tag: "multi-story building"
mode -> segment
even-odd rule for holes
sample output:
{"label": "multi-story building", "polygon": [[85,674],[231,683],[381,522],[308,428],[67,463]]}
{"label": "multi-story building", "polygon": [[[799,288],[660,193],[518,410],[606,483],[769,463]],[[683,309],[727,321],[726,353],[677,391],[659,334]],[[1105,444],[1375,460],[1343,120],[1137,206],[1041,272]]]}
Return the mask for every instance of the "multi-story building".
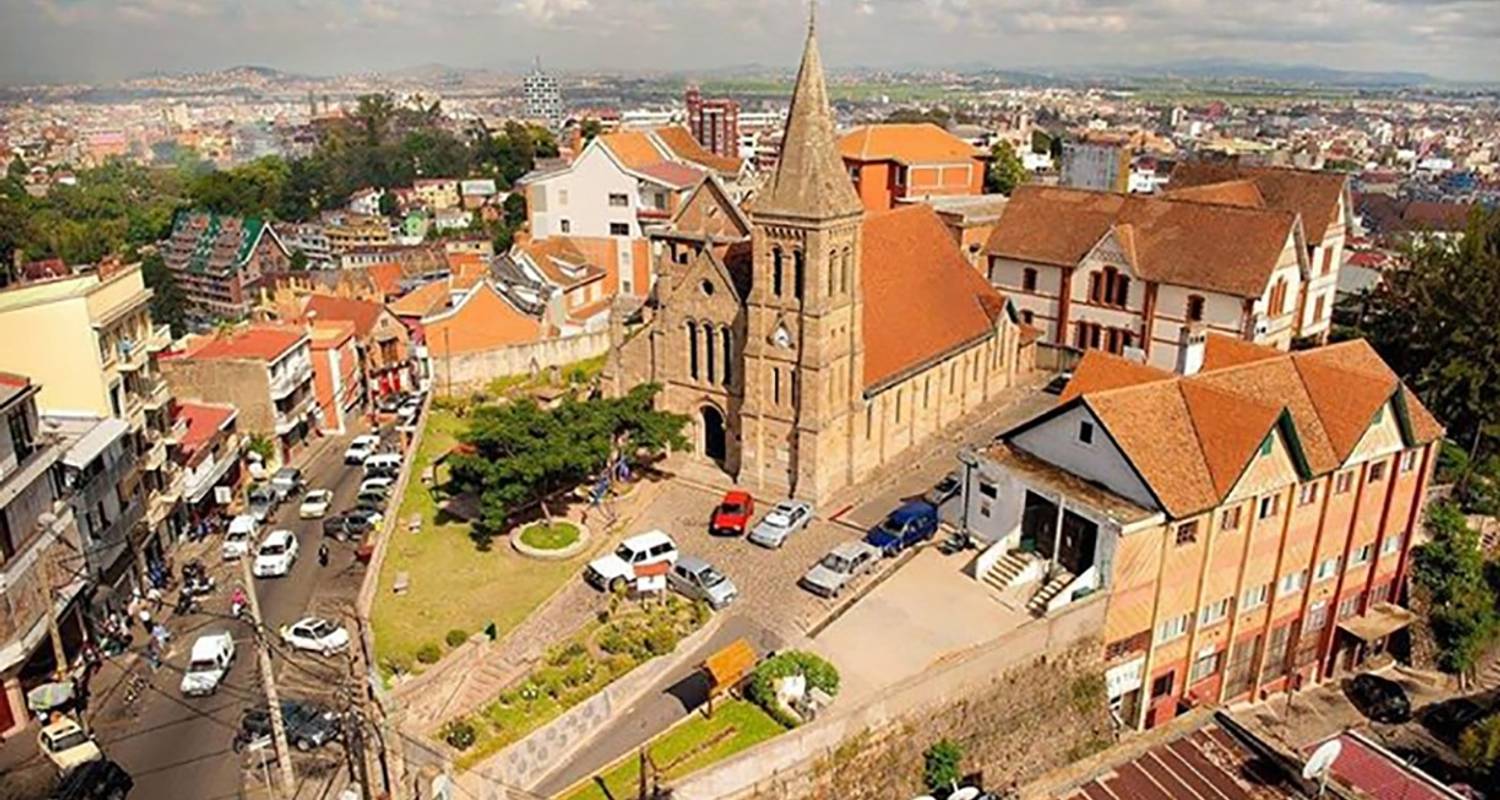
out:
{"label": "multi-story building", "polygon": [[160,245],[161,254],[184,298],[190,314],[204,321],[244,319],[255,301],[255,290],[267,279],[288,270],[290,253],[278,234],[261,220],[197,212],[179,214],[169,239]]}
{"label": "multi-story building", "polygon": [[1060,345],[1127,353],[1164,369],[1182,369],[1188,340],[1205,330],[1286,349],[1301,332],[1297,311],[1302,308],[1309,267],[1296,212],[1199,201],[1026,185],[1014,191],[986,247],[990,281],[1015,300],[1023,319],[1041,330],[1044,339]]}
{"label": "multi-story building", "polygon": [[989,155],[932,123],[870,125],[854,129],[840,137],[838,147],[846,169],[865,208],[872,212],[893,209],[902,200],[941,196],[982,194]]}
{"label": "multi-story building", "polygon": [[320,427],[325,431],[343,434],[356,419],[365,397],[363,377],[361,372],[353,322],[328,320],[313,323],[310,327],[313,386],[320,415]]}
{"label": "multi-story building", "polygon": [[129,593],[149,564],[163,564],[162,542],[152,539],[144,545],[150,550],[143,553],[138,528],[143,523],[150,496],[144,483],[140,460],[129,434],[128,425],[119,419],[85,414],[43,414],[42,429],[55,437],[64,450],[61,460],[62,482],[84,541],[82,564],[96,583]]}
{"label": "multi-story building", "polygon": [[390,221],[382,216],[373,215],[369,216],[348,212],[323,212],[321,226],[331,260],[339,260],[341,256],[356,250],[389,245],[393,243]]}
{"label": "multi-story building", "polygon": [[1062,148],[1060,185],[1072,188],[1124,193],[1129,188],[1130,174],[1130,150],[1121,142],[1102,140],[1066,141]]}
{"label": "multi-story building", "polygon": [[1191,706],[1225,703],[1307,685],[1353,670],[1413,619],[1400,602],[1443,429],[1364,341],[1353,341],[1290,354],[1212,335],[1200,347],[1202,370],[1184,377],[1093,351],[1084,357],[1056,407],[1005,433],[983,452],[966,454],[965,520],[977,540],[990,543],[976,565],[978,577],[1005,591],[1029,592],[1031,612],[1044,616],[1086,596],[1105,592],[1108,604],[1102,630],[1108,695],[1118,717],[1132,727],[1154,727]]}
{"label": "multi-story building", "polygon": [[290,252],[301,251],[306,258],[310,268],[328,268],[333,266],[334,259],[329,238],[322,224],[317,222],[289,224],[280,229],[284,242]]}
{"label": "multi-story building", "polygon": [[237,408],[240,428],[247,433],[263,436],[275,442],[284,459],[307,438],[318,418],[311,354],[311,340],[305,328],[253,322],[230,331],[190,338],[181,350],[166,355],[160,363],[175,396],[199,402],[230,404]]}
{"label": "multi-story building", "polygon": [[739,103],[729,98],[703,98],[698,86],[690,86],[685,92],[685,102],[687,113],[687,125],[697,142],[708,151],[722,157],[738,159],[740,150],[739,117]]}
{"label": "multi-story building", "polygon": [[173,457],[184,473],[183,499],[192,524],[218,512],[228,498],[234,497],[241,478],[240,464],[245,442],[237,428],[238,412],[233,405],[186,402],[175,403],[172,434],[176,446]]}
{"label": "multi-story building", "polygon": [[523,78],[522,88],[527,118],[544,122],[554,129],[560,128],[564,121],[563,103],[558,81],[555,77],[542,71],[539,57],[533,70]]}
{"label": "multi-story building", "polygon": [[26,726],[30,719],[25,694],[30,687],[51,680],[60,658],[66,663],[70,657],[66,642],[80,642],[83,623],[76,601],[89,577],[77,555],[85,551],[71,506],[65,501],[61,460],[66,450],[56,437],[43,431],[35,402],[39,387],[23,376],[0,372],[0,414],[5,424],[0,429],[0,736],[10,736]]}
{"label": "multi-story building", "polygon": [[430,211],[438,211],[459,208],[461,204],[460,180],[456,178],[421,178],[413,181],[413,191],[419,204]]}
{"label": "multi-story building", "polygon": [[171,394],[159,366],[159,355],[172,344],[168,326],[153,323],[149,315],[150,290],[145,286],[139,265],[102,264],[61,278],[11,287],[0,292],[0,342],[46,342],[45,346],[0,346],[0,368],[29,376],[41,385],[36,402],[48,415],[79,415],[120,420],[125,424],[125,447],[133,464],[138,461],[146,494],[143,524],[135,533],[132,548],[138,552],[159,551],[181,536],[183,519],[180,509],[180,478],[168,458]]}
{"label": "multi-story building", "polygon": [[300,319],[315,322],[347,322],[352,326],[358,361],[359,398],[362,403],[366,396],[378,397],[395,392],[414,390],[415,362],[410,331],[388,307],[381,303],[314,292],[297,299],[285,313],[286,319]]}

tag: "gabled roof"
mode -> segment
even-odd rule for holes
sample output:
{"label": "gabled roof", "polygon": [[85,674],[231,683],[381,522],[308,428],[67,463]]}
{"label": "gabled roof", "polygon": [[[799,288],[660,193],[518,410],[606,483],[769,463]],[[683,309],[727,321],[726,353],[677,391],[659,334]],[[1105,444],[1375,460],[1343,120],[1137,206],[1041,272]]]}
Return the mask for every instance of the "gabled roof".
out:
{"label": "gabled roof", "polygon": [[227,333],[197,337],[189,342],[182,356],[202,360],[245,360],[274,361],[308,337],[306,331],[299,327],[261,323],[256,323]]}
{"label": "gabled roof", "polygon": [[1211,370],[1283,356],[1283,351],[1223,334],[1211,333],[1206,337],[1202,370]]}
{"label": "gabled roof", "polygon": [[693,186],[703,178],[703,172],[697,168],[670,161],[661,161],[639,168],[637,171],[675,189],[685,189]]}
{"label": "gabled roof", "polygon": [[961,254],[943,222],[930,207],[918,204],[870,215],[862,226],[861,266],[863,302],[863,330],[865,350],[864,384],[867,391],[876,391],[890,381],[995,332],[1002,313],[1007,313],[1007,301]]}
{"label": "gabled roof", "polygon": [[839,139],[838,148],[842,158],[858,161],[895,161],[903,164],[968,163],[984,154],[968,143],[930,122],[917,123],[891,123],[863,126],[846,133]]}
{"label": "gabled roof", "polygon": [[1015,190],[986,247],[990,254],[1002,257],[1067,267],[1077,266],[1106,235],[1130,225],[1129,232],[1118,235],[1133,260],[1132,268],[1138,277],[1151,281],[1220,292],[1241,297],[1260,297],[1281,260],[1286,243],[1296,230],[1297,216],[1291,212],[1155,197],[1027,185]]}
{"label": "gabled roof", "polygon": [[446,307],[450,301],[450,288],[446,280],[433,280],[418,287],[392,302],[389,307],[394,314],[405,317],[424,317]]}
{"label": "gabled roof", "polygon": [[639,171],[644,168],[658,164],[665,160],[665,155],[652,141],[648,132],[640,130],[622,130],[597,136],[595,140],[601,146],[607,149],[621,165],[628,169]]}
{"label": "gabled roof", "polygon": [[658,141],[679,160],[689,162],[721,174],[733,176],[741,170],[743,163],[740,159],[721,156],[702,147],[687,129],[681,126],[675,125],[656,128],[651,131]]}
{"label": "gabled roof", "polygon": [[565,290],[604,278],[608,274],[604,269],[591,263],[587,256],[567,237],[555,236],[540,240],[532,240],[515,245],[514,253],[524,257],[528,263],[536,269],[547,283]]}
{"label": "gabled roof", "polygon": [[431,357],[438,358],[451,354],[488,350],[507,345],[536,341],[543,331],[539,321],[512,306],[488,281],[480,281],[451,309],[423,319],[425,336]]}
{"label": "gabled roof", "polygon": [[1246,178],[1221,182],[1176,188],[1169,185],[1166,196],[1176,199],[1222,204],[1251,208],[1265,208],[1267,203],[1254,182]]}
{"label": "gabled roof", "polygon": [[385,307],[381,304],[355,299],[322,294],[311,294],[306,298],[303,309],[305,315],[315,315],[316,321],[346,321],[353,324],[355,334],[362,339],[369,337]]}
{"label": "gabled roof", "polygon": [[[1080,404],[1092,412],[1168,514],[1180,519],[1220,504],[1235,485],[1267,436],[1280,430],[1297,469],[1306,477],[1333,472],[1347,461],[1384,405],[1393,404],[1407,446],[1425,444],[1441,437],[1443,428],[1409,392],[1364,340],[1355,340],[1308,351],[1235,359],[1190,377],[1174,376],[1096,351],[1086,353],[1069,385],[1064,403],[1007,433],[1006,440]],[[1243,350],[1230,350],[1230,356],[1256,355]]]}
{"label": "gabled roof", "polygon": [[1321,242],[1323,233],[1328,227],[1341,222],[1338,214],[1339,202],[1347,187],[1347,175],[1339,172],[1272,167],[1245,166],[1230,162],[1218,163],[1196,161],[1178,163],[1173,170],[1169,185],[1174,195],[1184,188],[1223,183],[1227,181],[1248,180],[1254,183],[1268,208],[1300,213],[1305,228],[1314,242]]}
{"label": "gabled roof", "polygon": [[186,431],[178,437],[178,444],[183,457],[190,462],[199,449],[210,442],[236,418],[237,410],[232,406],[183,401],[179,400],[174,405],[174,418],[184,423]]}

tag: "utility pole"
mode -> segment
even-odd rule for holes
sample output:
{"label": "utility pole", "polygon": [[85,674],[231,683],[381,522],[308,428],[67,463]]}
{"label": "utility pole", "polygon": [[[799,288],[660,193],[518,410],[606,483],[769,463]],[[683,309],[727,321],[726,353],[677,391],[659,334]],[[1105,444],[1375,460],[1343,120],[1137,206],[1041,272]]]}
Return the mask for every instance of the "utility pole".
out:
{"label": "utility pole", "polygon": [[357,711],[350,709],[344,714],[346,753],[349,761],[350,779],[359,783],[363,800],[374,800],[369,779],[364,737],[363,721]]}
{"label": "utility pole", "polygon": [[252,556],[248,553],[241,557],[242,577],[246,589],[254,632],[264,693],[266,697],[278,763],[286,798],[295,795],[295,780],[290,758],[283,716],[276,687],[270,652],[263,636],[263,627],[251,567]]}
{"label": "utility pole", "polygon": [[56,612],[56,604],[53,597],[55,589],[52,557],[49,552],[43,552],[38,559],[39,579],[38,593],[41,599],[43,611],[46,617],[55,662],[54,677],[60,681],[66,674],[68,664]]}

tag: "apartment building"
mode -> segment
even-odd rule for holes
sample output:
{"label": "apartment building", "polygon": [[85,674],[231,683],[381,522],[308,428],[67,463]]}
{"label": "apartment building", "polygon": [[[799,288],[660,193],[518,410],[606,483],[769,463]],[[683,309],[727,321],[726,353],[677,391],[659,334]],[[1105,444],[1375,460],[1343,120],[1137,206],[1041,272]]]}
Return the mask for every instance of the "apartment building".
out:
{"label": "apartment building", "polygon": [[[56,436],[43,432],[35,399],[40,387],[25,376],[0,372],[0,414],[5,424],[0,429],[0,737],[12,736],[30,723],[25,694],[32,687],[50,680],[60,656],[65,663],[70,657],[69,642],[79,642],[83,625],[76,601],[88,578],[76,556],[84,549],[71,505],[65,501],[61,461],[66,449]],[[48,620],[53,614],[58,621],[55,637]]]}
{"label": "apartment building", "polygon": [[1096,139],[1080,141],[1065,142],[1062,147],[1059,185],[1071,188],[1122,193],[1128,190],[1131,173],[1131,151],[1124,140],[1116,141]]}
{"label": "apartment building", "polygon": [[1027,185],[1014,191],[986,246],[990,281],[1015,300],[1023,320],[1039,329],[1044,339],[1059,345],[1127,354],[1160,368],[1183,370],[1189,340],[1207,331],[1284,349],[1305,332],[1298,315],[1308,283],[1309,263],[1297,212],[1229,204]]}
{"label": "apartment building", "polygon": [[237,429],[238,411],[233,405],[189,402],[176,403],[173,419],[172,437],[177,444],[173,456],[184,473],[184,503],[192,524],[219,511],[227,499],[234,497],[242,477],[241,460],[246,442]]}
{"label": "apartment building", "polygon": [[1043,615],[1096,592],[1109,594],[1104,629],[1107,692],[1118,717],[1133,727],[1155,726],[1196,705],[1225,703],[1317,683],[1355,669],[1413,619],[1400,605],[1442,428],[1364,341],[1353,341],[1290,354],[1226,337],[1210,336],[1202,345],[1201,370],[1185,377],[1098,352],[1086,354],[1056,407],[1005,433],[992,446],[967,458],[966,517],[976,538],[991,543],[977,564],[979,576],[999,588],[1030,593],[1032,612]]}
{"label": "apartment building", "polygon": [[907,124],[883,124],[860,127],[846,133],[838,141],[839,153],[865,209],[870,212],[893,209],[901,200],[982,194],[989,155],[931,122]]}
{"label": "apartment building", "polygon": [[710,152],[723,157],[738,159],[740,150],[739,116],[740,108],[738,102],[728,98],[704,98],[698,86],[691,86],[686,90],[684,100],[687,113],[687,125],[697,142]]}
{"label": "apartment building", "polygon": [[254,301],[255,290],[268,279],[289,269],[290,252],[276,231],[262,220],[199,212],[178,214],[171,236],[159,245],[161,254],[183,296],[190,314],[203,321],[238,320],[247,316]]}
{"label": "apartment building", "polygon": [[231,404],[239,411],[238,424],[245,433],[264,436],[275,442],[283,459],[306,441],[319,416],[314,388],[310,336],[303,327],[253,322],[222,333],[189,338],[182,349],[165,355],[160,364],[175,396],[197,402]]}
{"label": "apartment building", "polygon": [[386,246],[393,244],[390,221],[382,216],[333,211],[324,213],[319,219],[331,262],[338,261],[346,254],[361,250]]}
{"label": "apartment building", "polygon": [[146,494],[143,524],[131,546],[138,550],[162,549],[181,535],[183,519],[180,509],[181,477],[168,457],[171,393],[160,368],[159,357],[171,344],[170,329],[151,320],[149,313],[150,290],[145,285],[139,265],[104,264],[60,278],[11,287],[0,292],[0,342],[46,342],[46,347],[0,346],[0,369],[26,375],[38,383],[37,405],[49,416],[108,418],[124,422],[124,446],[132,463],[138,462]]}
{"label": "apartment building", "polygon": [[415,358],[410,331],[386,305],[372,301],[314,292],[295,300],[286,318],[323,322],[347,322],[352,326],[357,357],[357,371],[358,395],[361,402],[368,396],[376,398],[395,392],[410,391],[414,388]]}
{"label": "apartment building", "polygon": [[427,178],[413,180],[413,191],[418,204],[432,212],[457,208],[461,206],[460,180],[456,178]]}
{"label": "apartment building", "polygon": [[312,323],[309,330],[313,373],[313,385],[322,430],[343,434],[357,418],[365,397],[353,322],[329,320]]}

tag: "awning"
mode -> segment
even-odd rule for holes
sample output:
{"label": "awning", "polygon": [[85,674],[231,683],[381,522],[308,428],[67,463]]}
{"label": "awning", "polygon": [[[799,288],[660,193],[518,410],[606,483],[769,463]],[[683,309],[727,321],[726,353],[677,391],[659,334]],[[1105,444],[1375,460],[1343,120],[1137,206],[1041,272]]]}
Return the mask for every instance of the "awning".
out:
{"label": "awning", "polygon": [[742,638],[709,656],[703,664],[703,668],[713,682],[713,689],[717,690],[735,685],[754,667],[758,659],[754,650],[747,640]]}
{"label": "awning", "polygon": [[76,469],[84,469],[108,447],[126,433],[129,429],[128,423],[122,420],[110,417],[102,420],[88,431],[68,449],[63,458],[63,463]]}
{"label": "awning", "polygon": [[1339,623],[1339,627],[1351,635],[1367,643],[1381,639],[1410,625],[1415,619],[1415,614],[1407,609],[1388,602],[1374,604],[1364,615],[1349,618]]}

